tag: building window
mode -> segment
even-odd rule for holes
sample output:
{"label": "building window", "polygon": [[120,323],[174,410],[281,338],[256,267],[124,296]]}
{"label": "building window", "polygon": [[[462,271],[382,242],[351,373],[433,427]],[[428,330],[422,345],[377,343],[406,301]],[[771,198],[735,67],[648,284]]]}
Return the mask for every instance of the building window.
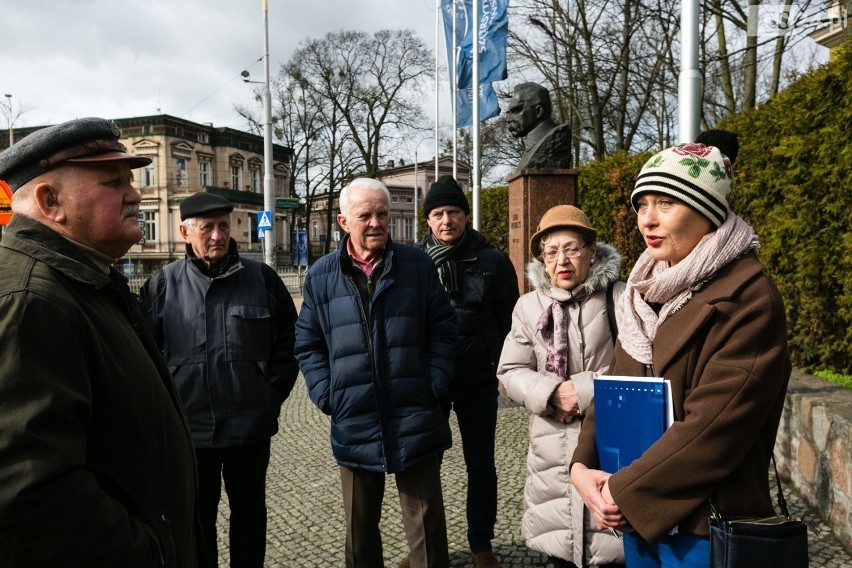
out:
{"label": "building window", "polygon": [[156,170],[155,163],[152,163],[144,167],[142,177],[143,187],[152,187],[156,185]]}
{"label": "building window", "polygon": [[236,190],[240,190],[242,186],[242,167],[239,165],[231,165],[231,179],[232,189]]}
{"label": "building window", "polygon": [[176,187],[182,187],[186,182],[186,158],[176,158]]}
{"label": "building window", "polygon": [[319,225],[318,221],[313,221],[312,224],[312,240],[318,240],[319,238]]}
{"label": "building window", "polygon": [[210,185],[210,162],[204,161],[199,161],[199,182],[202,187]]}
{"label": "building window", "polygon": [[152,242],[157,240],[157,211],[140,211],[143,215],[143,236],[146,242]]}
{"label": "building window", "polygon": [[413,197],[407,197],[406,199],[406,203],[408,204],[412,204],[413,202]]}
{"label": "building window", "polygon": [[405,218],[403,222],[404,222],[404,239],[408,241],[414,241],[413,228],[413,218]]}
{"label": "building window", "polygon": [[260,193],[260,172],[258,168],[250,168],[250,189],[252,193]]}
{"label": "building window", "polygon": [[199,143],[208,144],[209,142],[209,137],[208,133],[199,133],[198,132],[197,139]]}
{"label": "building window", "polygon": [[389,219],[389,235],[392,240],[396,240],[397,236],[397,219],[393,218]]}
{"label": "building window", "polygon": [[398,196],[394,195],[392,196],[391,197],[391,203],[397,203],[398,201]]}

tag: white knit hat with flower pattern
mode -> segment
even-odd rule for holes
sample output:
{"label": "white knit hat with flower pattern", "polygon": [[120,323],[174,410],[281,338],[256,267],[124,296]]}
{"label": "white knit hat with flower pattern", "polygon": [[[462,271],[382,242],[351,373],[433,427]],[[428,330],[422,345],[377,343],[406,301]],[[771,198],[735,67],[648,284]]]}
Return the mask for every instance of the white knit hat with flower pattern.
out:
{"label": "white knit hat with flower pattern", "polygon": [[640,172],[631,197],[631,202],[634,210],[638,210],[637,203],[638,196],[645,193],[658,193],[668,195],[685,203],[706,217],[718,228],[727,218],[729,209],[728,198],[732,188],[733,180],[731,161],[715,147],[696,143],[691,143],[668,148],[656,154],[645,163]]}

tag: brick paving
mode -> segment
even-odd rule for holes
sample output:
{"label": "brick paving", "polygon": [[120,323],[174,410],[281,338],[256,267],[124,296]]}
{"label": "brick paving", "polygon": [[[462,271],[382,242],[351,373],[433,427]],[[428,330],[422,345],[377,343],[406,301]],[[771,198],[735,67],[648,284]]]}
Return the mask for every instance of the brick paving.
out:
{"label": "brick paving", "polygon": [[[267,567],[343,567],[344,523],[338,468],[331,455],[329,443],[329,419],[318,411],[309,400],[301,377],[282,409],[281,430],[273,440],[267,488],[269,515],[266,561]],[[550,563],[539,554],[526,548],[520,537],[519,522],[521,515],[527,444],[527,412],[506,399],[501,399],[498,413],[497,462],[499,481],[498,519],[493,544],[495,552],[505,567],[549,567]],[[451,567],[473,567],[466,541],[464,511],[466,478],[455,415],[450,421],[454,434],[454,447],[445,454],[442,470],[451,563]],[[815,512],[808,511],[798,496],[788,489],[786,494],[792,515],[803,517],[820,530],[820,537],[809,536],[811,568],[852,568],[852,555],[846,552]],[[389,476],[383,511],[382,528],[386,566],[392,568],[407,554],[407,550],[393,478]],[[219,520],[220,566],[228,566],[227,536],[225,531],[228,512],[224,494]]]}

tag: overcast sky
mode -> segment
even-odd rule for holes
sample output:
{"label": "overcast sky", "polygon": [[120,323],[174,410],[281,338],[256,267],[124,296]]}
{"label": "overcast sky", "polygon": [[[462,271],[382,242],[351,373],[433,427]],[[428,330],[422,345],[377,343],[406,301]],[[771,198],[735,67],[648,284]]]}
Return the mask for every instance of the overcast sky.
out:
{"label": "overcast sky", "polygon": [[[243,83],[240,72],[249,69],[252,80],[263,81],[263,23],[262,0],[0,0],[0,94],[12,93],[13,106],[29,108],[15,123],[16,127],[47,125],[87,116],[122,118],[163,113],[198,122],[244,129],[246,124],[232,109],[234,103],[252,103],[254,85]],[[412,29],[434,50],[436,0],[268,0],[270,71],[273,77],[301,41],[343,29],[373,32],[380,29]],[[0,113],[0,128],[8,128],[4,112]]]}

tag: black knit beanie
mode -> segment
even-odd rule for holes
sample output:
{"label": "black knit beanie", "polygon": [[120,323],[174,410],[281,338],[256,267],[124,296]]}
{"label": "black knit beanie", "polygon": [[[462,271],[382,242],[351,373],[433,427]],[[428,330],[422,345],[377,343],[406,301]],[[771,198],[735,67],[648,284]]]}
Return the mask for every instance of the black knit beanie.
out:
{"label": "black knit beanie", "polygon": [[431,186],[425,197],[423,204],[424,216],[427,217],[432,209],[443,206],[453,206],[458,207],[464,211],[466,215],[470,215],[470,208],[464,192],[455,179],[450,175],[446,175],[438,178]]}

